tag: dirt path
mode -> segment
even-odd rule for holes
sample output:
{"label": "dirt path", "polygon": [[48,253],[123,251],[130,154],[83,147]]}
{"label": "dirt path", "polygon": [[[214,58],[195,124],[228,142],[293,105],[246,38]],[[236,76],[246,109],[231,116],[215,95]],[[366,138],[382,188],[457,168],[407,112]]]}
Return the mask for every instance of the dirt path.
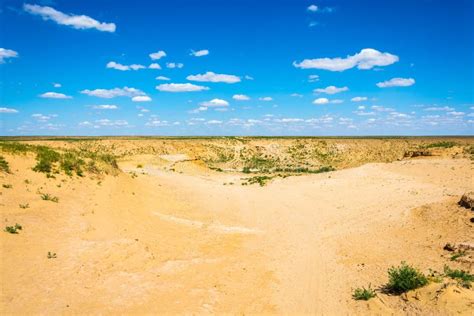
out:
{"label": "dirt path", "polygon": [[[468,160],[452,159],[448,160],[415,160],[384,164],[370,164],[357,168],[323,174],[277,179],[264,187],[252,186],[222,185],[237,176],[224,174],[192,175],[163,171],[148,166],[143,169],[147,174],[132,178],[128,174],[106,178],[100,185],[89,179],[66,181],[60,188],[61,179],[51,180],[22,167],[29,162],[20,160],[11,168],[20,170],[15,177],[7,178],[17,190],[3,193],[2,213],[7,223],[21,222],[25,228],[19,236],[1,234],[2,253],[9,253],[1,261],[2,287],[1,312],[46,313],[163,313],[277,313],[344,314],[368,311],[351,299],[351,288],[371,283],[380,284],[386,281],[386,268],[406,260],[424,269],[442,266],[443,260],[432,255],[439,249],[418,247],[426,238],[425,231],[416,231],[411,225],[411,209],[430,203],[441,203],[474,188],[472,167]],[[35,191],[38,187],[60,197],[59,203],[39,201]],[[400,301],[390,298],[378,300],[383,312],[396,311]],[[31,200],[31,210],[17,211],[19,201]],[[46,259],[47,251],[58,252],[58,259]],[[32,179],[32,184],[24,186],[24,178]],[[473,235],[463,237],[472,243]],[[446,237],[452,232],[446,227]]]}

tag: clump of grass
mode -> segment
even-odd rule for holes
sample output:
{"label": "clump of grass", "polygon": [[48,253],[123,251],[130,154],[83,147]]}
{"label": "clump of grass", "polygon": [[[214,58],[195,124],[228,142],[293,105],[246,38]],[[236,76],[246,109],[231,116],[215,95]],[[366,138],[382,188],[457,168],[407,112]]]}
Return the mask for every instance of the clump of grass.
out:
{"label": "clump of grass", "polygon": [[58,203],[59,199],[59,198],[46,193],[47,194],[41,194],[41,199],[47,201],[51,201],[57,203]]}
{"label": "clump of grass", "polygon": [[29,208],[29,204],[27,203],[25,204],[19,204],[19,206],[21,209],[25,209]]}
{"label": "clump of grass", "polygon": [[48,252],[47,257],[49,259],[53,259],[57,258],[57,257],[56,253]]}
{"label": "clump of grass", "polygon": [[440,142],[432,143],[425,146],[425,148],[451,148],[455,146],[456,144],[455,142],[451,141],[442,141]]}
{"label": "clump of grass", "polygon": [[264,186],[267,182],[273,178],[274,177],[268,176],[253,176],[255,177],[248,178],[247,181],[248,184],[253,184],[257,183],[261,186]]}
{"label": "clump of grass", "polygon": [[464,251],[459,251],[459,252],[451,256],[450,260],[452,261],[456,261],[457,259],[461,257],[466,256],[467,253]]}
{"label": "clump of grass", "polygon": [[0,155],[0,171],[7,173],[10,173],[10,170],[8,162],[6,161],[4,157]]}
{"label": "clump of grass", "polygon": [[247,166],[245,166],[242,171],[243,173],[247,173],[247,174],[251,172],[250,168]]}
{"label": "clump of grass", "polygon": [[418,270],[413,267],[408,265],[403,261],[399,267],[393,267],[388,270],[389,280],[385,288],[390,292],[397,294],[400,294],[423,286],[427,284],[428,280],[426,276]]}
{"label": "clump of grass", "polygon": [[7,189],[11,189],[12,187],[12,185],[10,184],[2,184],[2,187]]}
{"label": "clump of grass", "polygon": [[458,280],[463,287],[467,288],[471,288],[472,284],[470,283],[474,281],[474,275],[466,271],[457,269],[453,270],[451,269],[446,265],[444,268],[444,272],[446,276],[450,277],[450,278]]}
{"label": "clump of grass", "polygon": [[22,230],[22,226],[17,223],[13,226],[6,226],[4,230],[4,231],[9,233],[12,234],[18,234],[18,230]]}
{"label": "clump of grass", "polygon": [[352,296],[354,300],[364,300],[366,301],[376,296],[376,294],[374,290],[372,289],[370,283],[368,287],[368,288],[363,287],[361,288],[356,288],[353,293]]}
{"label": "clump of grass", "polygon": [[85,164],[84,160],[80,159],[77,155],[77,154],[70,152],[68,152],[61,156],[60,166],[63,171],[68,175],[71,176],[74,171],[78,176],[83,176],[82,166]]}
{"label": "clump of grass", "polygon": [[48,173],[48,174],[52,172],[54,167],[54,164],[59,161],[61,157],[59,153],[47,147],[43,146],[39,146],[37,150],[37,155],[36,157],[37,163],[33,168],[33,170],[37,172]]}
{"label": "clump of grass", "polygon": [[137,164],[136,168],[143,168],[143,165],[141,164]]}

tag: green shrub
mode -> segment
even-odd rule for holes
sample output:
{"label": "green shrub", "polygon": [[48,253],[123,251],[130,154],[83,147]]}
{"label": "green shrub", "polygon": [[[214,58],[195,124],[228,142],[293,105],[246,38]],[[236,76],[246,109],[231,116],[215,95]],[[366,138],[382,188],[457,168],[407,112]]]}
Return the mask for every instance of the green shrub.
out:
{"label": "green shrub", "polygon": [[0,155],[0,171],[7,173],[10,173],[9,165],[8,163],[3,156]]}
{"label": "green shrub", "polygon": [[41,196],[42,200],[51,201],[57,203],[58,203],[59,199],[58,197],[53,196],[49,194],[41,194]]}
{"label": "green shrub", "polygon": [[471,288],[471,284],[474,280],[474,275],[469,273],[469,272],[462,270],[457,270],[459,269],[454,270],[450,269],[447,265],[446,267],[445,265],[444,270],[445,275],[453,279],[457,279],[463,287],[467,288]]}
{"label": "green shrub", "polygon": [[22,230],[22,226],[16,223],[15,226],[6,226],[4,231],[9,233],[12,234],[18,234],[18,230]]}
{"label": "green shrub", "polygon": [[427,284],[428,280],[426,276],[422,273],[416,269],[408,265],[403,261],[399,267],[393,267],[388,270],[389,279],[388,283],[386,287],[389,291],[393,293],[400,294],[408,291],[414,289],[421,287]]}
{"label": "green shrub", "polygon": [[53,259],[57,258],[57,257],[56,253],[48,252],[47,257],[49,259]]}
{"label": "green shrub", "polygon": [[37,154],[36,157],[37,163],[33,168],[33,170],[37,172],[50,173],[52,172],[54,167],[54,163],[58,162],[60,159],[61,155],[57,152],[47,147],[43,146],[38,146],[37,150]]}
{"label": "green shrub", "polygon": [[247,173],[247,174],[251,172],[249,167],[245,166],[242,171],[243,173]]}
{"label": "green shrub", "polygon": [[63,154],[60,161],[60,166],[63,171],[68,175],[71,176],[73,171],[74,172],[79,176],[83,176],[82,166],[86,163],[75,154],[71,152],[66,152],[68,153]]}
{"label": "green shrub", "polygon": [[25,204],[19,204],[19,207],[23,209],[25,209],[29,208],[29,204],[27,203]]}
{"label": "green shrub", "polygon": [[361,288],[356,288],[353,293],[352,297],[356,300],[364,300],[366,301],[376,296],[375,290],[371,289],[371,285],[369,284],[368,288],[363,287]]}
{"label": "green shrub", "polygon": [[443,141],[439,142],[426,145],[425,148],[451,148],[456,145],[456,143],[451,141]]}

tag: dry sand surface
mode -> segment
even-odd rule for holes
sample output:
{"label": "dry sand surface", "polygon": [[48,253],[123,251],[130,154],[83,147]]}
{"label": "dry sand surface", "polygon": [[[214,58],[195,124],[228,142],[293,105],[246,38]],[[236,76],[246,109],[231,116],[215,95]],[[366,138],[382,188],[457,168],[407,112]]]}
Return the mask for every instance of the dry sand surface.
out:
{"label": "dry sand surface", "polygon": [[[474,291],[461,286],[454,280],[447,278],[401,295],[386,294],[381,289],[387,281],[387,269],[406,261],[428,275],[430,269],[442,272],[444,264],[473,273],[473,252],[469,249],[461,259],[452,261],[450,252],[443,250],[445,244],[474,244],[472,211],[457,205],[462,193],[474,191],[473,164],[465,148],[474,145],[472,137],[454,140],[462,145],[449,148],[432,148],[433,157],[403,158],[405,152],[434,140],[326,140],[315,156],[312,144],[321,140],[274,139],[254,140],[252,145],[236,140],[219,140],[153,141],[117,139],[91,141],[90,148],[111,151],[118,155],[119,172],[115,175],[68,176],[62,173],[50,178],[31,169],[36,163],[34,154],[1,153],[10,166],[11,173],[1,173],[0,209],[4,226],[22,224],[19,234],[0,233],[2,258],[0,265],[1,289],[0,314],[133,314],[153,313],[186,314],[220,313],[243,314],[316,314],[320,315],[375,314],[471,314],[474,309]],[[301,160],[316,168],[330,163],[338,170],[326,173],[274,177],[263,186],[242,184],[248,175],[236,170],[252,160],[224,159],[218,155],[243,149],[271,157],[287,155],[291,166],[301,166]],[[377,290],[377,296],[369,301],[354,301],[351,296],[354,288],[370,285]],[[84,143],[45,140],[28,142],[60,148],[76,148]],[[41,200],[40,193],[48,193],[59,198],[58,202]],[[292,146],[308,149],[290,156]],[[210,154],[206,151],[211,146],[222,148]],[[57,258],[47,258],[47,252],[55,253]]]}

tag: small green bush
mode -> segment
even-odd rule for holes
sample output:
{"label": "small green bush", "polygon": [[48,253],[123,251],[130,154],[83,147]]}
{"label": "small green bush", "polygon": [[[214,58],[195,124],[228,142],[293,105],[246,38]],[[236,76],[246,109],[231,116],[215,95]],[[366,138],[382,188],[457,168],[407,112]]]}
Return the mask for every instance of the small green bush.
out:
{"label": "small green bush", "polygon": [[68,152],[61,156],[60,165],[61,169],[68,175],[71,176],[74,171],[78,176],[83,176],[82,166],[86,163],[75,154],[71,152]]}
{"label": "small green bush", "polygon": [[363,287],[361,288],[356,288],[353,293],[352,295],[353,299],[358,300],[364,300],[366,301],[376,296],[376,294],[374,290],[372,289],[370,283],[368,287],[368,288]]}
{"label": "small green bush", "polygon": [[12,234],[18,234],[18,230],[22,230],[22,226],[17,223],[16,222],[15,226],[6,226],[4,231],[9,233]]}
{"label": "small green bush", "polygon": [[8,163],[3,156],[0,155],[0,171],[7,173],[10,173],[9,165]]}
{"label": "small green bush", "polygon": [[247,174],[251,172],[249,167],[245,166],[247,167],[244,167],[242,171],[243,173],[247,173]]}
{"label": "small green bush", "polygon": [[414,289],[421,287],[427,284],[428,280],[426,276],[422,273],[416,269],[408,265],[403,261],[399,267],[393,267],[388,270],[389,279],[388,283],[386,287],[389,291],[396,294],[400,294],[408,291]]}
{"label": "small green bush", "polygon": [[457,279],[463,287],[467,288],[471,288],[471,282],[474,282],[474,275],[469,273],[469,272],[462,270],[455,269],[455,270],[450,269],[447,265],[446,267],[445,265],[444,270],[445,275],[453,279]]}
{"label": "small green bush", "polygon": [[60,160],[60,154],[57,152],[47,147],[41,146],[39,146],[37,150],[37,155],[36,157],[37,163],[33,168],[34,171],[39,172],[45,173],[49,173],[53,172],[54,164]]}
{"label": "small green bush", "polygon": [[443,141],[439,142],[426,145],[425,148],[451,148],[456,145],[456,143],[451,141]]}
{"label": "small green bush", "polygon": [[25,209],[29,208],[29,204],[27,203],[25,204],[19,204],[19,207],[23,209]]}
{"label": "small green bush", "polygon": [[57,257],[56,253],[48,252],[47,257],[49,259],[53,259],[57,258]]}
{"label": "small green bush", "polygon": [[57,203],[58,203],[59,199],[58,197],[53,196],[49,194],[41,194],[41,196],[42,200],[51,201]]}

